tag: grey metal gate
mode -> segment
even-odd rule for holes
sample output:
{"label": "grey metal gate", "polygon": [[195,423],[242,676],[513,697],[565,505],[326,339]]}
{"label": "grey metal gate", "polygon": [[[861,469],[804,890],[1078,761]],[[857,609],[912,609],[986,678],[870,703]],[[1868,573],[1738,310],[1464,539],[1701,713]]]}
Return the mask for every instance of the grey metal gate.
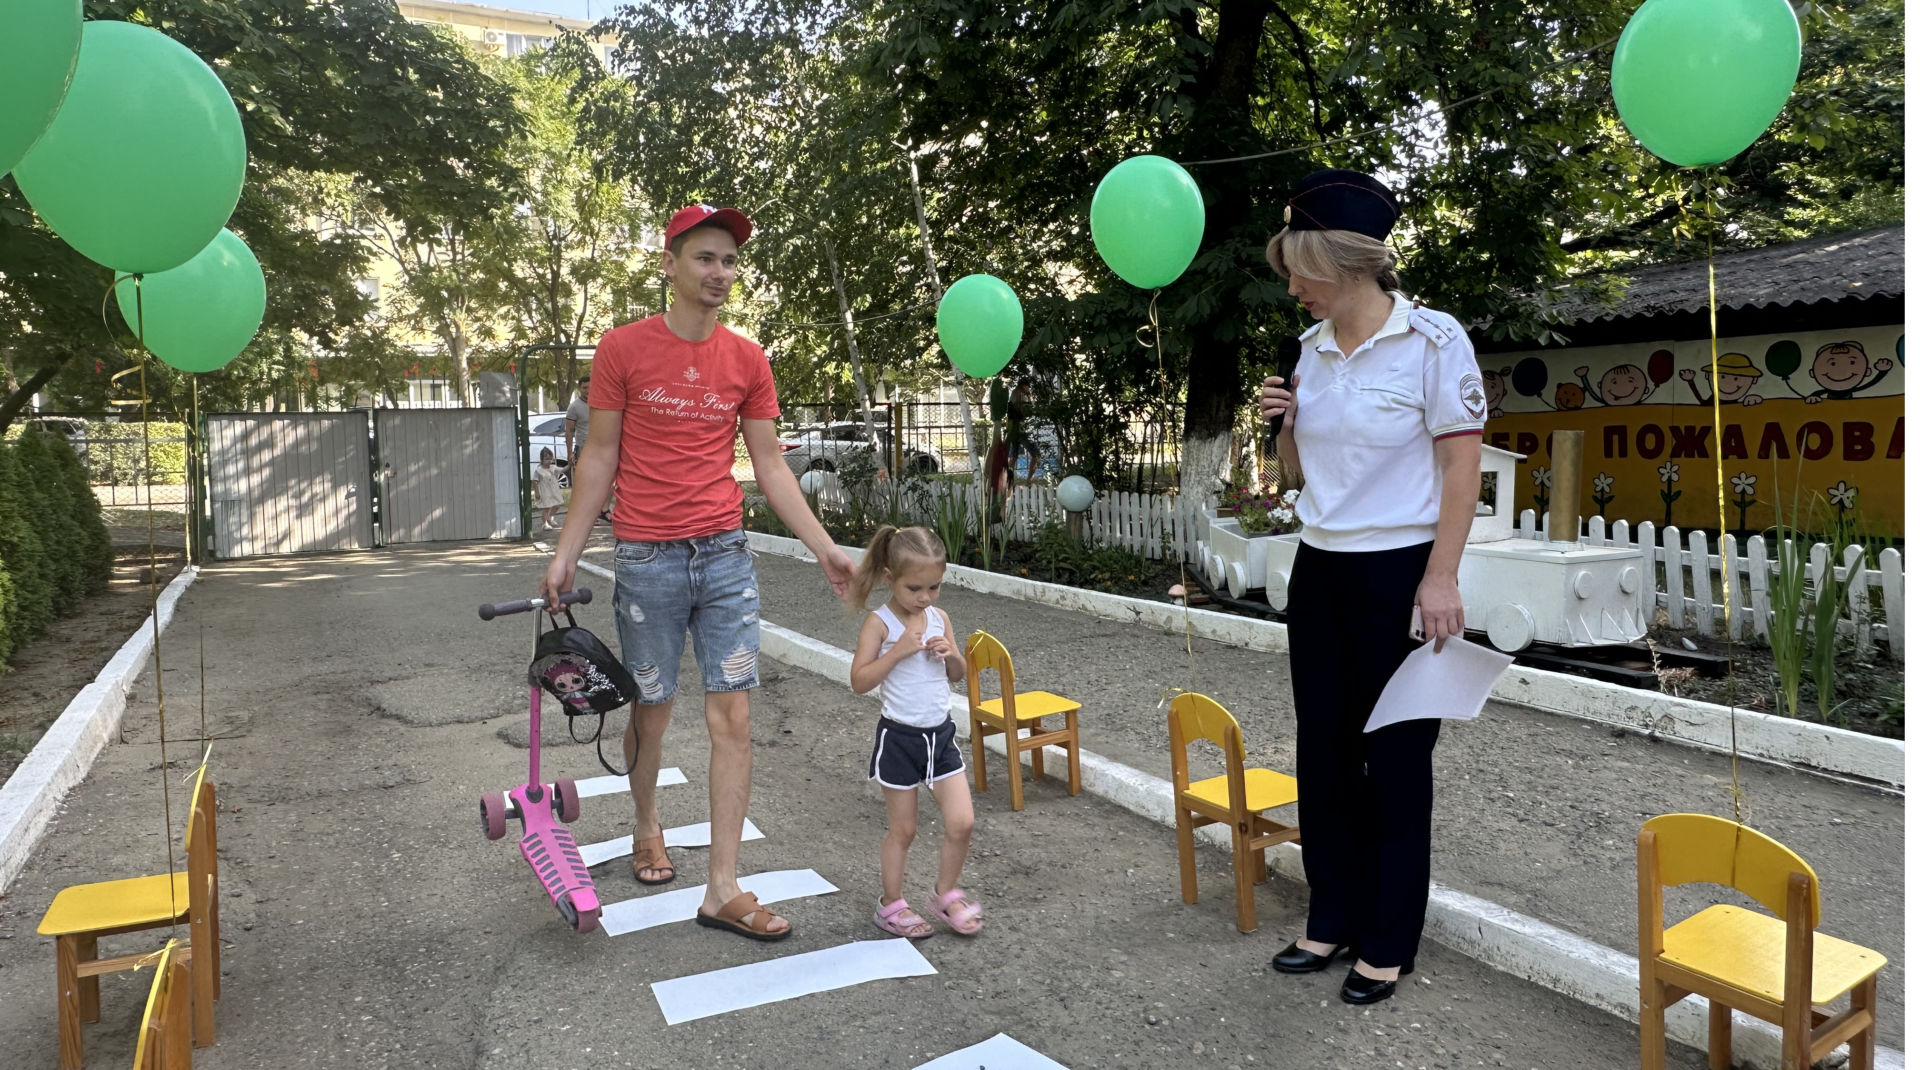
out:
{"label": "grey metal gate", "polygon": [[381,475],[381,532],[386,544],[438,541],[518,538],[521,533],[519,454],[515,434],[517,411],[511,408],[473,409],[376,409],[375,428]]}
{"label": "grey metal gate", "polygon": [[326,413],[256,413],[207,416],[208,498],[214,555],[221,558],[358,549],[374,546],[370,487],[369,416],[363,411]]}

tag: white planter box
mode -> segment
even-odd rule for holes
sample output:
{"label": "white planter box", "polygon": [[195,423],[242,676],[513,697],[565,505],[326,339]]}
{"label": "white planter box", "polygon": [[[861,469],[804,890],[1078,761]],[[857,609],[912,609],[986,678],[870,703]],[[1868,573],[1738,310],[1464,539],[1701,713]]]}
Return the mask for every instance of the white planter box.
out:
{"label": "white planter box", "polygon": [[1281,540],[1291,539],[1297,542],[1298,535],[1248,536],[1242,532],[1238,520],[1232,517],[1214,517],[1208,532],[1205,565],[1209,582],[1216,588],[1224,586],[1234,598],[1244,598],[1249,591],[1258,591],[1267,585],[1269,549]]}
{"label": "white planter box", "polygon": [[1642,575],[1643,559],[1639,550],[1552,543],[1527,539],[1512,539],[1466,546],[1458,577],[1465,604],[1466,628],[1485,632],[1499,649],[1515,653],[1534,642],[1586,646],[1636,642],[1645,637],[1648,625],[1642,610],[1641,587],[1652,578]]}
{"label": "white planter box", "polygon": [[1285,610],[1287,603],[1287,590],[1296,557],[1301,544],[1301,536],[1298,532],[1273,538],[1267,550],[1265,576],[1265,596],[1275,610]]}

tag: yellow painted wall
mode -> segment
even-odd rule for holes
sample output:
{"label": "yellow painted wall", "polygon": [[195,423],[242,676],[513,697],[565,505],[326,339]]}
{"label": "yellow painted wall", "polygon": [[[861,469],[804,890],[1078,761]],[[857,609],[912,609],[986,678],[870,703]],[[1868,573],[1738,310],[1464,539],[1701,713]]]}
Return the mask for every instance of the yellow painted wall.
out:
{"label": "yellow painted wall", "polygon": [[[1516,496],[1517,508],[1539,507],[1549,492],[1539,484],[1548,466],[1547,441],[1553,430],[1584,430],[1582,514],[1711,530],[1718,526],[1717,483],[1725,478],[1728,528],[1751,531],[1774,523],[1777,480],[1782,511],[1791,516],[1796,480],[1804,523],[1809,495],[1848,509],[1867,531],[1903,535],[1904,409],[1904,326],[1891,326],[1723,339],[1719,345],[1724,384],[1719,457],[1725,471],[1716,473],[1714,417],[1707,341],[1676,341],[1485,356],[1480,359],[1490,399],[1487,443],[1524,454]],[[1801,359],[1785,378],[1775,373],[1795,346]]]}

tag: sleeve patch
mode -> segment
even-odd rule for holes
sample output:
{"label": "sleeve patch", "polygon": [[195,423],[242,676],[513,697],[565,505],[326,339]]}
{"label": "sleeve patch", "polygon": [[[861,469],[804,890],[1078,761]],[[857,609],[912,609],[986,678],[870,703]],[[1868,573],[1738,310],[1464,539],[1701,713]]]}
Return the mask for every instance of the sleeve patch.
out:
{"label": "sleeve patch", "polygon": [[1486,419],[1487,399],[1479,374],[1468,373],[1462,376],[1459,382],[1459,394],[1464,411],[1477,421]]}

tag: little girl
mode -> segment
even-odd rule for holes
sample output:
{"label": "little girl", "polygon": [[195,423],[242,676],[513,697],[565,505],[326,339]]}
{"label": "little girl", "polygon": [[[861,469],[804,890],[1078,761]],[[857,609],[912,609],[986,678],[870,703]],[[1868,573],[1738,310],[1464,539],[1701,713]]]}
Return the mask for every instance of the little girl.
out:
{"label": "little girl", "polygon": [[544,526],[549,529],[558,527],[554,519],[555,513],[565,502],[565,496],[560,484],[560,471],[555,462],[554,454],[551,448],[543,447],[540,453],[540,465],[534,476],[534,507],[541,509]]}
{"label": "little girl", "polygon": [[946,614],[934,606],[947,565],[944,544],[929,528],[879,528],[849,589],[849,602],[863,608],[876,583],[884,581],[891,591],[888,601],[864,620],[851,670],[851,687],[861,695],[878,688],[883,704],[867,776],[883,785],[889,825],[881,856],[882,894],[873,919],[887,933],[918,940],[933,934],[933,926],[911,908],[904,897],[905,865],[916,833],[919,785],[925,782],[940,807],[945,833],[940,850],[938,880],[921,908],[959,934],[972,935],[982,927],[982,908],[957,887],[974,823],[973,807],[949,711],[950,681],[962,679],[967,667]]}

